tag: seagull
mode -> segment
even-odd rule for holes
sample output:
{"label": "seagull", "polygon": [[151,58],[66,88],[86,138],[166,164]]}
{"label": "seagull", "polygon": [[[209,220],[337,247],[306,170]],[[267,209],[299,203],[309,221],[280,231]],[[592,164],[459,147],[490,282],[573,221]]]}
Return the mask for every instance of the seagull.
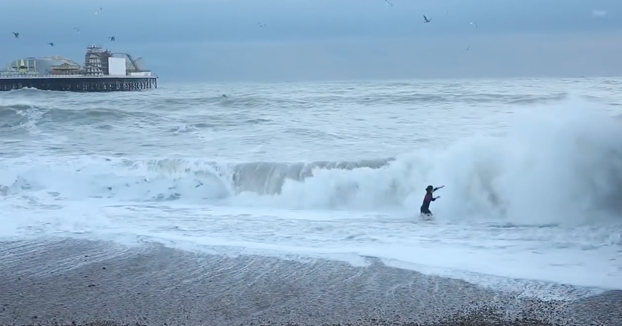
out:
{"label": "seagull", "polygon": [[466,52],[467,51],[469,51],[470,47],[471,46],[467,46]]}
{"label": "seagull", "polygon": [[393,6],[393,4],[387,0],[384,0],[387,6]]}
{"label": "seagull", "polygon": [[474,25],[476,29],[478,27],[476,23],[472,22],[470,22],[470,25]]}
{"label": "seagull", "polygon": [[19,38],[19,32],[11,32],[15,35],[14,36],[16,39]]}
{"label": "seagull", "polygon": [[112,41],[115,41],[116,40],[115,36],[112,36],[108,38]]}
{"label": "seagull", "polygon": [[78,35],[80,33],[80,29],[77,27],[72,28],[74,29],[74,30]]}
{"label": "seagull", "polygon": [[54,46],[54,43],[52,42],[46,44],[49,44],[50,46]]}
{"label": "seagull", "polygon": [[429,19],[424,15],[423,14],[424,19],[424,23],[427,23],[431,22],[431,19]]}
{"label": "seagull", "polygon": [[258,27],[260,27],[261,28],[266,26],[266,24],[260,22],[259,24],[258,22]]}
{"label": "seagull", "polygon": [[98,11],[95,12],[96,15],[100,13],[103,9],[101,6]]}

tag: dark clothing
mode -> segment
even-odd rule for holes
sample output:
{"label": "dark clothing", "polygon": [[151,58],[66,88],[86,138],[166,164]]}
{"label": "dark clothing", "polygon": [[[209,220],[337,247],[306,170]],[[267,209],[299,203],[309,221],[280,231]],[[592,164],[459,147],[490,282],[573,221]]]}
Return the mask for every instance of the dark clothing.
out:
{"label": "dark clothing", "polygon": [[432,213],[429,209],[430,204],[431,202],[436,200],[436,198],[434,198],[432,192],[428,192],[425,196],[422,204],[420,210],[422,214],[424,214],[431,215]]}
{"label": "dark clothing", "polygon": [[440,188],[435,188],[431,191],[428,191],[425,196],[423,202],[422,206],[420,208],[420,213],[428,215],[432,215],[432,212],[429,210],[429,206],[431,202],[436,200],[437,199],[433,197],[433,192],[439,189]]}
{"label": "dark clothing", "polygon": [[435,201],[436,200],[433,196],[433,193],[431,192],[427,192],[424,198],[423,203],[429,205],[431,201]]}

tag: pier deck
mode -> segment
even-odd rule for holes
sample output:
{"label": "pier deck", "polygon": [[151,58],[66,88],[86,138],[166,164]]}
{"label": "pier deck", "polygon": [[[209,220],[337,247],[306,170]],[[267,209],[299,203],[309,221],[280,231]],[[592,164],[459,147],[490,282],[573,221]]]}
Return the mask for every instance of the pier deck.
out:
{"label": "pier deck", "polygon": [[33,88],[41,90],[84,92],[102,92],[125,91],[136,91],[157,88],[157,76],[153,75],[127,76],[108,76],[64,75],[34,75],[17,74],[13,75],[0,75],[0,91],[7,91],[25,88]]}

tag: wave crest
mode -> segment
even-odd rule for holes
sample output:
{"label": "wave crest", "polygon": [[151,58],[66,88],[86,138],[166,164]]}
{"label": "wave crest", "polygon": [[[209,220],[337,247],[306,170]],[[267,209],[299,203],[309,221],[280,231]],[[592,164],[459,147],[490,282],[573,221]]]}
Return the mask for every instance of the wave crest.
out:
{"label": "wave crest", "polygon": [[611,219],[620,220],[622,214],[622,163],[622,131],[620,120],[592,111],[551,110],[533,115],[517,116],[514,125],[506,135],[499,137],[476,136],[458,141],[445,148],[424,149],[391,158],[345,162],[280,163],[275,162],[225,163],[211,161],[183,159],[130,160],[106,159],[83,159],[71,162],[14,162],[3,167],[1,184],[6,195],[44,190],[70,198],[107,197],[130,201],[173,200],[234,205],[321,209],[343,208],[353,210],[401,209],[417,212],[427,184],[448,186],[439,193],[443,197],[432,205],[432,209],[439,217],[460,219],[480,217],[502,218],[511,222],[541,224],[568,222],[590,222]]}

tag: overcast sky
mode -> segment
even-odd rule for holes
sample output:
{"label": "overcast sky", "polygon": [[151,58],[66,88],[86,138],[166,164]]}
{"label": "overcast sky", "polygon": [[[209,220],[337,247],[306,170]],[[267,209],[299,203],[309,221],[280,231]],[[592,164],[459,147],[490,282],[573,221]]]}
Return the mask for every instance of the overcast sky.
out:
{"label": "overcast sky", "polygon": [[[558,76],[603,76],[622,75],[622,0],[390,0],[392,7],[383,0],[63,0],[3,1],[3,14],[0,20],[0,64],[26,56],[62,55],[83,63],[85,46],[93,44],[104,46],[115,52],[128,52],[136,57],[143,57],[146,65],[164,79],[196,81],[269,81],[314,80]],[[424,25],[422,15],[429,17],[432,21]],[[19,39],[14,39],[12,32],[20,32]],[[116,36],[116,42],[109,41],[108,36]],[[73,28],[80,28],[79,35]]]}

